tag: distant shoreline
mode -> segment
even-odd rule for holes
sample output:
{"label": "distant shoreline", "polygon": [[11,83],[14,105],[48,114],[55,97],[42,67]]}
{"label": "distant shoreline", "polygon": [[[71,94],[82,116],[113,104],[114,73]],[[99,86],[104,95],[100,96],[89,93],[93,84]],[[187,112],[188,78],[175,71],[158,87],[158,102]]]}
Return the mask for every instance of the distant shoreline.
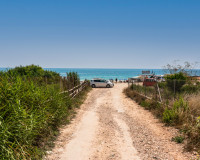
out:
{"label": "distant shoreline", "polygon": [[[79,75],[81,80],[89,79],[88,80],[95,78],[111,79],[125,80],[132,77],[138,76],[142,74],[142,71],[146,71],[149,70],[151,74],[152,73],[153,73],[157,75],[163,75],[170,72],[166,72],[168,71],[164,69],[121,69],[108,69],[96,68],[98,69],[92,68],[43,68],[46,70],[54,71],[58,73],[62,76],[66,76],[66,73],[69,72],[77,72]],[[194,73],[195,73],[194,75],[200,76],[200,69],[193,69]],[[0,68],[0,71],[4,71],[10,68]]]}

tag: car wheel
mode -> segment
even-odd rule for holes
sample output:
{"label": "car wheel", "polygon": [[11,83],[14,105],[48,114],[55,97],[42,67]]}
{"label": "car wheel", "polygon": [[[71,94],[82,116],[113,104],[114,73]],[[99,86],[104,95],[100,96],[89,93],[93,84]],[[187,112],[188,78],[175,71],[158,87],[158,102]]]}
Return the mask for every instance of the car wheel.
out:
{"label": "car wheel", "polygon": [[109,83],[108,85],[106,85],[107,88],[111,88],[110,87]]}
{"label": "car wheel", "polygon": [[94,83],[92,86],[92,88],[95,88],[96,87]]}

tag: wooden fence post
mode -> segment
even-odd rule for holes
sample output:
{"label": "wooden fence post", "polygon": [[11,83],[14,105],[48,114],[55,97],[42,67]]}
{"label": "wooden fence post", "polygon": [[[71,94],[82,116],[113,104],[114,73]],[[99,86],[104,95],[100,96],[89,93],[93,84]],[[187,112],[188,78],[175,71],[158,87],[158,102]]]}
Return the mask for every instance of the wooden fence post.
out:
{"label": "wooden fence post", "polygon": [[63,82],[64,89],[65,91],[67,87],[66,86],[66,77],[64,77]]}
{"label": "wooden fence post", "polygon": [[176,79],[173,80],[174,84],[174,98],[175,100],[176,91],[175,87],[176,89]]}
{"label": "wooden fence post", "polygon": [[47,77],[45,77],[46,86],[48,84]]}
{"label": "wooden fence post", "polygon": [[157,89],[157,85],[154,85],[155,91],[155,99],[157,102],[157,94],[158,90]]}
{"label": "wooden fence post", "polygon": [[62,77],[60,77],[60,91],[62,91],[62,86],[63,88],[62,83]]}
{"label": "wooden fence post", "polygon": [[162,100],[160,90],[158,85],[158,81],[156,84],[157,84],[158,93],[159,93],[160,102],[162,103]]}

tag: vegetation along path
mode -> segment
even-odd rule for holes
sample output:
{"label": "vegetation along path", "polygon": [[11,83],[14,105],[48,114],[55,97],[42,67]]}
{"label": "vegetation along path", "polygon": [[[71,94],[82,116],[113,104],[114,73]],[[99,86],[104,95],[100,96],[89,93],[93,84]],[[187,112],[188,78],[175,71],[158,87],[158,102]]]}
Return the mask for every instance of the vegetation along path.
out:
{"label": "vegetation along path", "polygon": [[177,134],[175,129],[168,127],[166,127],[156,119],[154,117],[150,112],[137,105],[134,101],[128,98],[123,94],[123,90],[128,84],[116,84],[114,88],[94,88],[88,95],[88,97],[83,105],[77,110],[77,114],[70,124],[61,130],[61,134],[56,142],[55,149],[47,155],[46,159],[51,160],[101,160],[149,160],[153,159],[166,160],[186,160],[193,159],[193,157],[190,153],[184,152],[183,145],[171,141],[171,138]]}

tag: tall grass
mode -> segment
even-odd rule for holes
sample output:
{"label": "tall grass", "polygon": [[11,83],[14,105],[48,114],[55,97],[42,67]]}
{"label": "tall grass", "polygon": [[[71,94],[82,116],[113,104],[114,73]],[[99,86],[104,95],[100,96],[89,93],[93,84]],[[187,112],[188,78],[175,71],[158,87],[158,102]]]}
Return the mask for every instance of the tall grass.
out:
{"label": "tall grass", "polygon": [[71,72],[67,73],[67,81],[70,86],[73,86],[70,88],[74,88],[72,87],[76,86],[80,84],[80,78],[77,72]]}
{"label": "tall grass", "polygon": [[[185,135],[187,143],[186,147],[189,149],[198,151],[200,153],[200,101],[199,83],[193,84],[189,84],[191,83],[186,84],[181,88],[180,92],[176,93],[176,97],[174,97],[174,95],[171,91],[167,89],[166,84],[162,83],[158,85],[160,86],[161,94],[166,96],[162,96],[163,100],[164,99],[163,103],[156,101],[156,98],[148,99],[144,96],[144,89],[146,89],[142,86],[132,86],[124,91],[127,96],[133,99],[146,109],[150,110],[165,123],[168,125],[172,125],[179,129]],[[153,92],[148,92],[152,94],[151,98],[153,96],[155,92],[151,91]]]}
{"label": "tall grass", "polygon": [[154,96],[152,95],[156,93],[155,90],[156,89],[152,86],[153,87],[147,87],[139,85],[133,84],[130,86],[131,89],[139,93],[149,97],[150,97]]}
{"label": "tall grass", "polygon": [[34,82],[20,76],[12,76],[5,75],[0,77],[0,159],[41,159],[43,152],[42,153],[41,141],[50,135],[61,123],[66,116],[68,116],[69,110],[73,104],[67,94],[58,94],[59,90],[55,90],[54,88],[45,86],[46,85],[41,86]]}
{"label": "tall grass", "polygon": [[187,95],[186,94],[185,99],[187,99],[189,107],[190,108],[189,113],[184,125],[184,129],[188,137],[188,148],[191,149],[196,148],[199,152],[200,154],[200,100],[200,94],[196,94],[192,95]]}

